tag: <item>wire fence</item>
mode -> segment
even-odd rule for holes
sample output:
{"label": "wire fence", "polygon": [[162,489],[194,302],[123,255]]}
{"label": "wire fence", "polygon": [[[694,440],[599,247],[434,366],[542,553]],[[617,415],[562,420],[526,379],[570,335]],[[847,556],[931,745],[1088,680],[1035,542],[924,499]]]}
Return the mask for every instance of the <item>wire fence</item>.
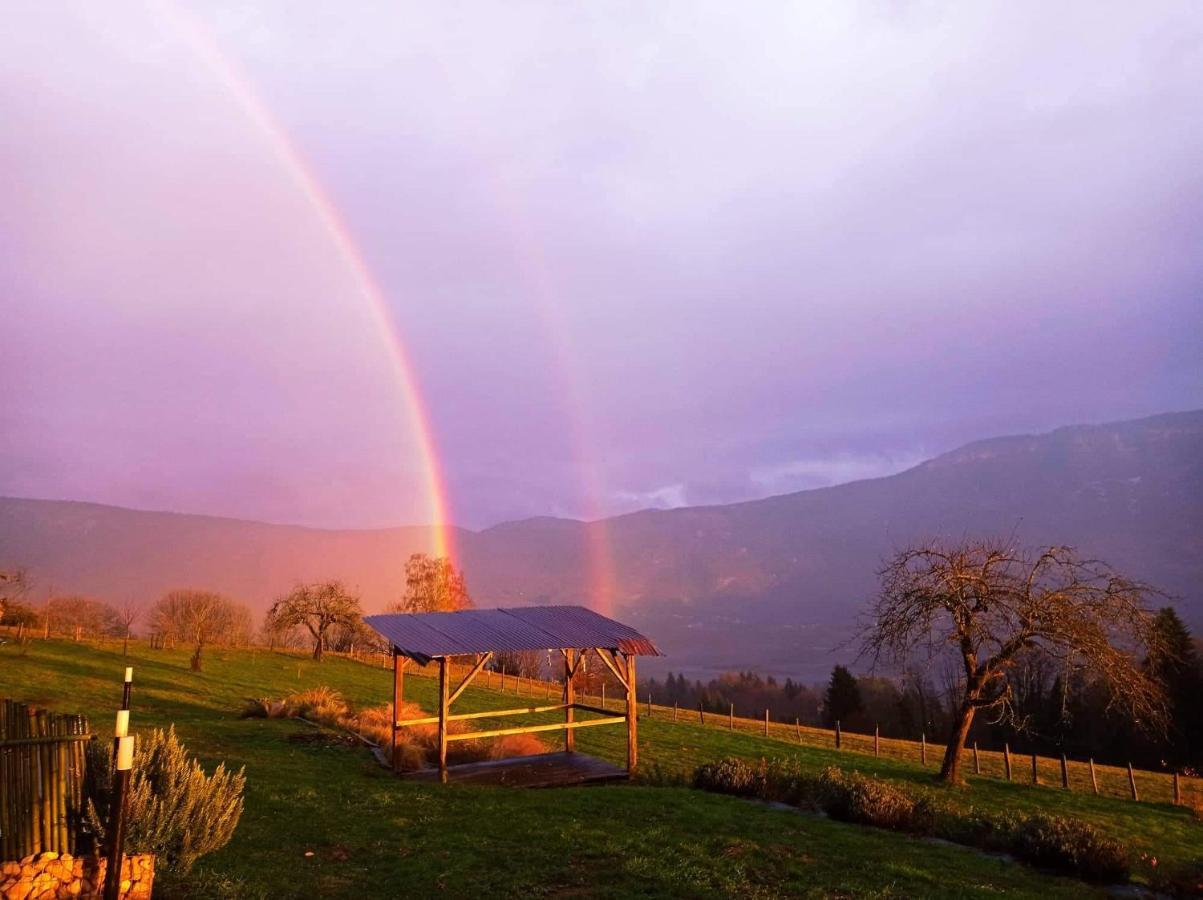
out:
{"label": "wire fence", "polygon": [[[1059,758],[1016,752],[1005,746],[1003,750],[987,750],[970,743],[965,749],[961,767],[965,774],[1129,800],[1182,805],[1203,811],[1203,778],[1187,774],[1097,764],[1090,760]],[[868,757],[901,760],[937,771],[942,763],[945,744],[860,733],[771,720],[768,711],[757,717],[735,716],[733,707],[725,713],[654,703],[651,696],[644,696],[638,705],[639,718],[725,730],[781,741],[796,746],[813,747]],[[486,669],[477,679],[477,686],[519,696],[548,699],[559,696],[563,683]],[[603,677],[577,683],[577,700],[617,711],[625,709],[625,696]],[[406,674],[433,678],[435,670],[409,665]],[[455,665],[451,667],[453,682],[471,667]]]}

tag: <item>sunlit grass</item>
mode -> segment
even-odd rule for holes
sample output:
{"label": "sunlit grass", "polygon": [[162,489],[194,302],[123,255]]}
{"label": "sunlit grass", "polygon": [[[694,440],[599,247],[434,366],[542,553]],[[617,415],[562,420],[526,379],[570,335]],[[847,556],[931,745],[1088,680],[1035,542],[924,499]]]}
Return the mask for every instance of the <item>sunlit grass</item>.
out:
{"label": "sunlit grass", "polygon": [[[386,702],[392,693],[389,671],[337,658],[318,664],[303,657],[258,651],[213,651],[202,674],[188,671],[186,651],[152,651],[137,643],[130,652],[135,671],[134,728],[175,723],[182,740],[204,759],[248,767],[247,809],[234,840],[228,848],[200,862],[192,890],[198,897],[385,896],[415,893],[529,895],[752,897],[795,896],[1081,896],[1085,886],[966,850],[684,789],[622,786],[545,791],[419,786],[395,779],[377,766],[365,749],[289,744],[286,736],[305,726],[290,720],[237,718],[244,701],[328,684],[358,707]],[[125,662],[117,647],[39,641],[27,647],[0,646],[0,694],[90,715],[97,732],[108,732]],[[1182,809],[982,780],[953,795],[956,801],[1018,810],[1041,809],[1082,817],[1168,858],[1189,856],[1203,840],[1203,828]],[[793,757],[815,770],[834,763],[913,783],[928,783],[931,773],[900,759],[880,759],[655,718],[640,722],[641,764],[685,775],[699,764],[722,756]],[[626,738],[620,727],[578,731],[577,749],[622,763]],[[456,706],[466,711],[517,706],[514,695],[472,686]],[[430,679],[407,677],[406,696],[432,710],[435,689]]]}

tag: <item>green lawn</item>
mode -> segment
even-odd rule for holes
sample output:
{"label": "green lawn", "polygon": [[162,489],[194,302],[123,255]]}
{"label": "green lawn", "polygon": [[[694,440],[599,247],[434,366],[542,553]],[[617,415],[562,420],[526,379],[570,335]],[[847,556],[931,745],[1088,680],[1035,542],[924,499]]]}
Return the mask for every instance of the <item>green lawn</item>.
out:
{"label": "green lawn", "polygon": [[[135,673],[134,728],[173,723],[186,744],[207,762],[222,760],[248,770],[247,808],[232,845],[198,863],[189,891],[192,896],[262,897],[472,895],[704,897],[849,896],[868,897],[1083,896],[1090,888],[973,851],[681,788],[618,786],[540,791],[411,785],[380,770],[364,748],[292,744],[286,737],[307,727],[289,720],[238,720],[237,713],[248,696],[278,696],[314,685],[334,686],[354,704],[381,704],[391,695],[389,672],[334,658],[321,663],[267,652],[214,651],[201,674],[189,673],[185,651],[152,651],[139,644],[130,649]],[[89,714],[97,731],[107,732],[120,691],[121,648],[38,641],[26,647],[0,645],[0,694],[62,710]],[[981,780],[955,796],[959,802],[1027,810],[1040,808],[1088,819],[1165,859],[1198,855],[1203,827],[1184,810]],[[688,774],[696,764],[726,755],[796,757],[808,768],[837,763],[892,778],[925,783],[931,775],[902,761],[878,760],[688,724],[655,720],[640,723],[641,765]],[[577,749],[621,762],[626,736],[619,727],[578,731]],[[514,697],[474,687],[456,705],[465,711],[515,706]],[[428,678],[406,679],[407,696],[430,708],[434,686]],[[180,895],[185,887],[161,882],[162,896]]]}

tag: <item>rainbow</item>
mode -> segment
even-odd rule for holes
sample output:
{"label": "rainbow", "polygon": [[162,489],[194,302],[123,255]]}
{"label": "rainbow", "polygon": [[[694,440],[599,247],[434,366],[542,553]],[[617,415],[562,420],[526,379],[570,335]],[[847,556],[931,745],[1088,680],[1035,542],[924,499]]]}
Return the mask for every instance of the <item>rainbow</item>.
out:
{"label": "rainbow", "polygon": [[[426,490],[433,523],[433,550],[437,555],[455,558],[448,494],[429,414],[421,394],[403,340],[391,314],[383,292],[332,199],[285,130],[258,97],[251,83],[222,51],[205,27],[169,0],[152,0],[152,6],[228,90],[245,114],[255,124],[315,212],[366,301],[386,342],[394,375],[406,399],[426,476]],[[574,411],[570,424],[573,450],[584,483],[587,512],[583,528],[586,557],[586,594],[589,605],[606,615],[612,612],[615,581],[613,550],[602,507],[603,485],[590,448],[596,447],[582,392],[572,364],[570,332],[556,303],[550,272],[538,241],[534,240],[518,199],[499,178],[494,180],[497,196],[511,223],[510,233],[522,271],[538,307],[548,344],[553,347],[567,406]]]}
{"label": "rainbow", "polygon": [[428,507],[432,522],[432,552],[437,556],[456,557],[446,482],[440,463],[430,415],[421,395],[401,334],[392,317],[383,292],[336,206],[283,127],[259,99],[250,82],[221,50],[203,26],[175,4],[153,0],[151,6],[225,88],[267,141],[272,151],[312,208],[369,307],[380,333],[384,336],[391,368],[406,402],[415,434],[424,471]]}
{"label": "rainbow", "polygon": [[582,478],[587,506],[586,521],[582,523],[586,557],[586,600],[592,608],[608,616],[614,613],[613,602],[616,586],[613,547],[600,498],[604,495],[604,487],[592,449],[597,446],[584,395],[572,364],[571,332],[557,303],[551,272],[540,244],[533,236],[519,198],[501,178],[493,178],[495,194],[510,223],[509,235],[515,244],[515,254],[539,311],[545,337],[552,348],[567,408],[575,413],[570,418],[570,432],[574,455]]}

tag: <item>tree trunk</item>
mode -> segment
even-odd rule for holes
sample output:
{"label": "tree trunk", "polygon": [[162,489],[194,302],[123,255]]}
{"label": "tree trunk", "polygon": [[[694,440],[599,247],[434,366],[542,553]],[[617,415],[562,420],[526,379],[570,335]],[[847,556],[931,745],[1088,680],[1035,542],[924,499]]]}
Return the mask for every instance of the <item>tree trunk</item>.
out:
{"label": "tree trunk", "polygon": [[973,720],[976,708],[968,697],[963,703],[954,720],[939,776],[941,780],[953,784],[959,784],[963,782],[960,772],[960,764],[966,740]]}
{"label": "tree trunk", "polygon": [[322,658],[323,645],[324,641],[322,635],[318,635],[316,638],[312,657],[314,661],[320,662]]}
{"label": "tree trunk", "polygon": [[201,671],[202,667],[202,644],[197,644],[190,660],[190,667],[192,671]]}

